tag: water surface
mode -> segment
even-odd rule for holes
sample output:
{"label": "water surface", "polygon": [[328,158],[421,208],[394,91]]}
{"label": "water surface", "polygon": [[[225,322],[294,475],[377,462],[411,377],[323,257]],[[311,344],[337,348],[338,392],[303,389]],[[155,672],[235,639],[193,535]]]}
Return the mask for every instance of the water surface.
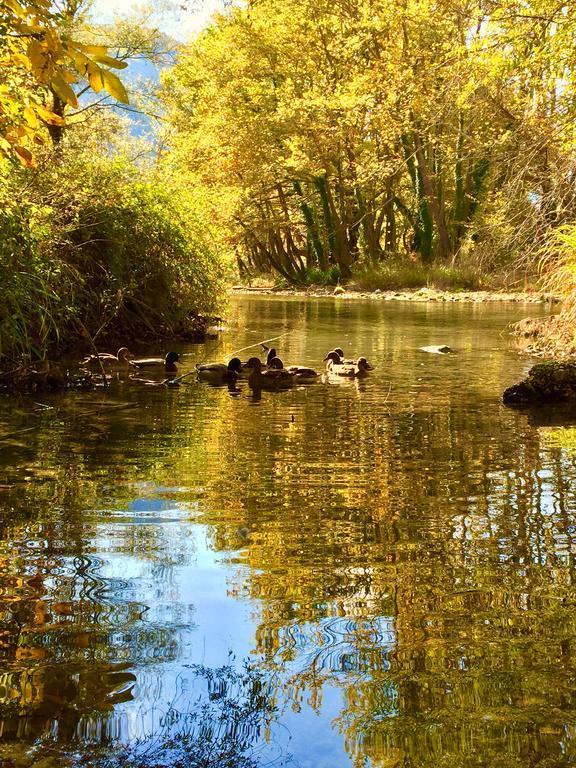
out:
{"label": "water surface", "polygon": [[[249,297],[233,301],[228,329],[217,342],[183,348],[185,368],[272,336],[284,362],[318,366],[328,350],[339,344],[350,355],[364,354],[377,369],[367,380],[321,383],[253,398],[244,384],[238,393],[189,381],[176,390],[119,380],[108,391],[0,403],[0,760],[17,756],[23,765],[42,757],[38,742],[85,753],[95,744],[134,740],[163,729],[169,708],[185,709],[194,692],[194,663],[215,667],[249,658],[272,683],[278,711],[261,748],[262,761],[290,755],[300,767],[381,766],[572,766],[576,761],[575,456],[549,428],[572,418],[570,412],[534,414],[504,408],[500,392],[521,377],[533,361],[518,356],[505,332],[508,324],[535,311],[533,305],[405,303],[379,301]],[[419,352],[427,344],[449,344],[457,353],[444,356]]]}

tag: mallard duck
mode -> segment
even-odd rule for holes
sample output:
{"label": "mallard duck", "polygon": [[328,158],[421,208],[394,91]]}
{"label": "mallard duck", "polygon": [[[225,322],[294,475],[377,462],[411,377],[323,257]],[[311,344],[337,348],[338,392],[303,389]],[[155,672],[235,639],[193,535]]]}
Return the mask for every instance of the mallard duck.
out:
{"label": "mallard duck", "polygon": [[319,373],[311,368],[303,366],[289,366],[285,369],[280,358],[276,357],[270,361],[270,368],[287,370],[290,374],[294,375],[296,382],[305,383],[313,382],[319,377]]}
{"label": "mallard duck", "polygon": [[[254,356],[241,364],[241,373],[248,376],[255,365],[255,361],[260,359]],[[265,364],[260,361],[261,367],[266,368],[270,366],[270,361],[276,357],[276,351],[273,347],[272,349],[264,348],[268,350],[266,360]]]}
{"label": "mallard duck", "polygon": [[239,358],[235,357],[230,360],[228,364],[220,363],[197,364],[196,369],[198,374],[198,378],[205,381],[214,383],[221,382],[234,382],[237,378],[240,372],[242,363]]}
{"label": "mallard duck", "polygon": [[[250,388],[254,390],[267,389],[277,389],[292,386],[295,382],[296,376],[282,367],[276,368],[277,362],[271,367],[263,371],[261,361],[256,358],[257,363],[255,363],[248,379],[248,384]],[[276,361],[279,358],[271,358]],[[283,362],[279,361],[281,367]]]}
{"label": "mallard duck", "polygon": [[338,361],[341,359],[335,349],[326,356],[325,361],[327,361],[327,372],[332,375],[350,378],[366,376],[373,368],[368,362],[365,357],[361,357],[355,362],[351,364],[344,364]]}
{"label": "mallard duck", "polygon": [[178,353],[174,352],[168,352],[165,358],[145,358],[128,361],[130,365],[139,369],[150,369],[152,368],[161,369],[167,372],[174,372],[178,370],[177,364],[180,358]]}
{"label": "mallard duck", "polygon": [[110,368],[110,367],[127,366],[133,356],[130,352],[127,347],[121,347],[115,355],[111,353],[103,352],[89,355],[84,359],[82,361],[80,365],[99,369],[102,366]]}
{"label": "mallard duck", "polygon": [[357,363],[355,359],[345,359],[344,357],[344,353],[342,349],[343,348],[334,348],[333,352],[335,352],[339,355],[341,364],[346,364],[348,365]]}

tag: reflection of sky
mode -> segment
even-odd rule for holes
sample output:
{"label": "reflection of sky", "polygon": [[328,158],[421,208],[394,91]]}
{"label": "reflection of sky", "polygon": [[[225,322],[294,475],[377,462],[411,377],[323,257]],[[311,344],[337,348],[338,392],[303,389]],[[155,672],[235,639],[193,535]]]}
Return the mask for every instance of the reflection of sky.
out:
{"label": "reflection of sky", "polygon": [[[97,575],[106,583],[124,582],[127,586],[108,595],[114,602],[129,599],[143,605],[142,624],[170,626],[177,632],[176,647],[170,652],[152,646],[129,667],[137,677],[133,700],[116,706],[107,727],[107,732],[123,739],[133,739],[162,729],[163,719],[170,706],[184,711],[194,697],[197,680],[189,665],[198,664],[216,668],[230,663],[232,652],[238,669],[253,650],[255,633],[259,617],[248,600],[239,600],[230,593],[229,585],[233,573],[221,556],[208,547],[208,528],[183,519],[175,520],[176,515],[183,517],[184,505],[176,507],[172,499],[145,497],[132,500],[127,509],[113,514],[110,523],[102,522],[91,546],[102,559]],[[297,713],[289,706],[283,706],[281,734],[276,734],[270,747],[271,754],[280,747],[283,752],[293,754],[302,768],[338,768],[350,765],[350,760],[342,751],[340,739],[334,737],[333,722],[344,707],[342,691],[327,681],[322,690],[322,712],[313,711],[305,696]],[[152,533],[154,560],[144,548],[136,553],[130,543],[136,520]],[[303,628],[299,636],[297,665],[304,662],[314,643],[315,627],[312,623]],[[156,566],[163,550],[169,555],[170,565],[159,576]],[[233,567],[234,582],[249,576],[248,568],[235,563]],[[90,734],[90,726],[85,721],[81,727],[85,735]],[[284,702],[281,692],[278,704]],[[169,521],[163,524],[162,515]]]}

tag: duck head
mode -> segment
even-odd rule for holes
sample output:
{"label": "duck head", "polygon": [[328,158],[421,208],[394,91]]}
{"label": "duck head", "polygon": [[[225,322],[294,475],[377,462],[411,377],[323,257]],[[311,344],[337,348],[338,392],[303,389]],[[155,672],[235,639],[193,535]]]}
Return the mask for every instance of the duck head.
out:
{"label": "duck head", "polygon": [[241,371],[242,364],[241,360],[237,357],[230,359],[227,367],[229,372],[238,373]]}
{"label": "duck head", "polygon": [[127,362],[134,357],[127,347],[123,347],[118,350],[116,357],[121,362]]}
{"label": "duck head", "polygon": [[327,367],[331,367],[331,365],[336,364],[340,364],[341,360],[341,357],[336,350],[331,350],[328,354],[323,361],[327,363]]}
{"label": "duck head", "polygon": [[274,358],[276,357],[276,352],[275,348],[270,348],[267,354],[266,365],[270,366],[270,361]]}
{"label": "duck head", "polygon": [[249,359],[247,365],[251,370],[251,372],[256,373],[260,373],[262,369],[262,363],[260,359],[255,357]]}
{"label": "duck head", "polygon": [[344,353],[342,348],[334,348],[333,352],[334,351],[337,355],[338,354],[341,360],[344,358]]}
{"label": "duck head", "polygon": [[373,366],[370,365],[365,357],[360,357],[357,361],[357,367],[361,370],[368,371],[373,370]]}
{"label": "duck head", "polygon": [[165,365],[168,366],[172,366],[180,360],[180,355],[176,352],[170,351],[172,352],[168,352],[165,358]]}

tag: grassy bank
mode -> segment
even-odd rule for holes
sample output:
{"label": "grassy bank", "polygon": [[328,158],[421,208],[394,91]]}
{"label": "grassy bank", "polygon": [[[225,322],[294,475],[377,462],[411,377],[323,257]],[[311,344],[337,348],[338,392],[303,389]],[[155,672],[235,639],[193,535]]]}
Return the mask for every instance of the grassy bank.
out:
{"label": "grassy bank", "polygon": [[425,288],[441,291],[455,292],[464,291],[537,291],[539,287],[537,275],[529,275],[524,271],[509,270],[498,274],[488,273],[472,266],[454,266],[439,264],[426,265],[408,258],[391,258],[376,265],[357,267],[348,281],[342,281],[338,268],[333,268],[324,272],[316,269],[307,270],[305,285],[294,287],[284,279],[272,274],[260,275],[244,281],[245,287],[275,290],[304,290],[317,287],[332,288],[340,286],[347,292],[402,291],[412,291]]}

